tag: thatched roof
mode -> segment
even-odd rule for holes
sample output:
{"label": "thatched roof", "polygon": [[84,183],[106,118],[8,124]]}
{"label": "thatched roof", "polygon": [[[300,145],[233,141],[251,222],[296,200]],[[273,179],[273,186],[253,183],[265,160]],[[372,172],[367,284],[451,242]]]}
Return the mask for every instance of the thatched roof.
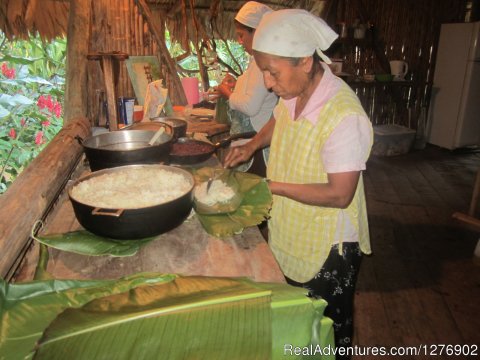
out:
{"label": "thatched roof", "polygon": [[[192,32],[195,27],[192,22],[191,9],[191,3],[195,10],[196,17],[206,30],[208,36],[212,36],[212,30],[218,30],[221,37],[226,38],[234,38],[233,18],[238,10],[247,1],[243,0],[146,0],[152,10],[163,16],[173,37],[179,39],[185,39],[185,29],[189,29],[190,40],[195,38]],[[3,0],[0,5],[0,27],[8,38],[25,38],[30,33],[38,31],[43,38],[48,39],[67,34],[68,15],[71,1],[65,0]],[[325,1],[311,0],[267,0],[262,2],[275,9],[284,8],[304,8],[318,14]],[[133,11],[138,11],[135,5],[136,0],[95,0],[95,2],[107,2],[111,8],[121,11],[127,7]],[[187,15],[188,23],[185,27],[184,14]],[[213,25],[217,29],[212,29],[212,19]]]}
{"label": "thatched roof", "polygon": [[0,3],[0,29],[5,33],[8,38],[23,38],[27,37],[29,33],[39,32],[43,38],[49,39],[66,34],[68,19],[69,1],[45,0],[5,0]]}

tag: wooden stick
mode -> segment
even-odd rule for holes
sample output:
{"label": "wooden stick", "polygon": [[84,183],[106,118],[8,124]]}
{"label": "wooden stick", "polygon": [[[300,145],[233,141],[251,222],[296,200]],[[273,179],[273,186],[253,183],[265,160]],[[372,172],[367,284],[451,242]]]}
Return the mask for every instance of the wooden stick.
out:
{"label": "wooden stick", "polygon": [[209,83],[208,72],[203,62],[202,57],[202,49],[198,47],[199,39],[199,25],[196,16],[195,16],[193,0],[190,0],[190,8],[192,19],[195,29],[195,41],[193,42],[195,50],[197,53],[197,58],[199,66],[200,74],[202,81],[202,86],[204,91],[207,91],[209,87]]}
{"label": "wooden stick", "polygon": [[477,207],[479,197],[480,193],[480,168],[477,172],[476,178],[474,186],[469,210],[468,214],[473,217],[475,214]]}
{"label": "wooden stick", "polygon": [[480,231],[480,219],[475,218],[466,214],[458,212],[456,212],[451,216],[455,219],[469,226],[473,227],[474,230],[479,231]]}

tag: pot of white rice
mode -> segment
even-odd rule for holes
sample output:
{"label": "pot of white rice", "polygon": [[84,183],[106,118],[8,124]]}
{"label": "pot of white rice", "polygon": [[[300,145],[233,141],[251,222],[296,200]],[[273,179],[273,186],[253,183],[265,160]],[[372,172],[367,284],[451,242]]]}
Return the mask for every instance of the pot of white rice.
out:
{"label": "pot of white rice", "polygon": [[188,171],[175,167],[163,165],[130,165],[96,171],[78,180],[73,184],[68,193],[77,219],[83,227],[95,234],[115,239],[134,240],[162,234],[178,226],[187,218],[191,211],[193,203],[194,178]]}

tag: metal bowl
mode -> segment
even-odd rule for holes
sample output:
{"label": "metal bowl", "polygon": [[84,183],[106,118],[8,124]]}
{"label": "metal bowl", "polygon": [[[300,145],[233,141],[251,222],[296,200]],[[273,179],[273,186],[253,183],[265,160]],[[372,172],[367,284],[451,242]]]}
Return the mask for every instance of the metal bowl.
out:
{"label": "metal bowl", "polygon": [[134,164],[150,164],[168,162],[169,158],[169,154],[173,140],[173,135],[171,131],[163,133],[157,141],[152,145],[147,144],[156,131],[138,130],[123,130],[121,131],[114,131],[93,136],[81,141],[92,172],[93,171],[120,166]]}

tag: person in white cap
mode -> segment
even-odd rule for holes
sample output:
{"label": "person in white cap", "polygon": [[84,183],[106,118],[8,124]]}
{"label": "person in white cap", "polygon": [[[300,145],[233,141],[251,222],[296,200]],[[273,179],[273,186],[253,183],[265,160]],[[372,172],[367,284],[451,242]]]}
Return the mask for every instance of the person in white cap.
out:
{"label": "person in white cap", "polygon": [[[278,97],[273,92],[268,90],[264,84],[262,74],[257,66],[252,56],[245,72],[237,79],[234,89],[228,76],[217,88],[217,91],[224,97],[228,99],[229,109],[229,116],[231,124],[230,133],[235,134],[253,131],[259,131],[271,117],[274,108],[278,101]],[[235,20],[235,27],[238,40],[248,54],[252,55],[252,43],[255,31],[261,20],[264,15],[273,11],[271,8],[266,5],[254,1],[250,1],[243,5],[236,15]],[[249,171],[256,173],[261,176],[265,176],[266,165],[260,150],[255,156],[256,160]],[[268,151],[264,151],[265,159],[268,155]],[[244,171],[248,168],[244,166]]]}
{"label": "person in white cap", "polygon": [[372,126],[357,96],[345,82],[333,74],[326,64],[331,62],[324,52],[338,36],[324,21],[304,10],[287,9],[265,15],[256,31],[252,46],[256,62],[263,74],[265,85],[281,97],[271,119],[249,143],[237,148],[232,148],[225,158],[224,165],[230,167],[247,160],[258,149],[270,144],[270,154],[267,166],[268,185],[274,197],[269,224],[269,244],[289,284],[307,288],[311,297],[323,297],[328,303],[325,314],[334,320],[335,344],[345,354],[352,340],[353,301],[356,280],[360,265],[362,253],[371,254],[362,172],[366,167],[373,140]]}

